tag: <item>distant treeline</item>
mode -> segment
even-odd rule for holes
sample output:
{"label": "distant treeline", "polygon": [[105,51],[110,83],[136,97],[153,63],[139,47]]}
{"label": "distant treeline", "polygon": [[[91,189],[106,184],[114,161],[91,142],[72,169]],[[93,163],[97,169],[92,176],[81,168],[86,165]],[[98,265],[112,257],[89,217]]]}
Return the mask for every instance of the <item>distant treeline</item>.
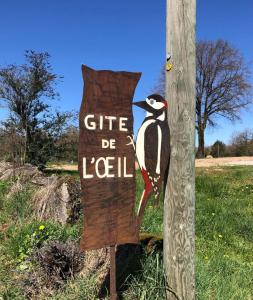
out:
{"label": "distant treeline", "polygon": [[[71,126],[67,126],[61,134],[51,138],[49,143],[53,144],[49,147],[38,147],[35,149],[37,156],[41,151],[40,155],[44,155],[47,159],[44,161],[51,162],[72,162],[76,163],[78,159],[78,145],[79,131],[77,127]],[[211,155],[213,157],[225,157],[248,156],[253,156],[253,130],[245,130],[241,132],[233,134],[230,144],[226,144],[218,139],[212,146],[205,147],[205,156]],[[24,148],[24,137],[15,131],[9,131],[2,127],[0,130],[0,161],[9,161],[20,165],[20,161],[22,158],[22,152]]]}
{"label": "distant treeline", "polygon": [[[48,162],[77,162],[78,156],[78,143],[79,133],[78,129],[74,126],[67,126],[61,133],[57,135],[50,135],[50,139],[47,132],[40,132],[40,136],[41,138],[36,141],[38,142],[34,148],[34,157],[40,157],[40,161],[45,164]],[[15,130],[9,130],[3,127],[0,130],[0,161],[8,161],[18,165],[23,164],[22,160],[23,154],[25,147],[25,136],[19,133]],[[42,139],[44,135],[47,137]],[[28,160],[24,162],[32,162]],[[39,164],[35,164],[39,166]]]}
{"label": "distant treeline", "polygon": [[212,146],[206,147],[205,148],[205,156],[212,155],[210,156],[217,157],[228,157],[249,156],[253,156],[253,131],[248,129],[234,134],[233,135],[230,143],[226,145],[226,144],[219,140],[216,141]]}

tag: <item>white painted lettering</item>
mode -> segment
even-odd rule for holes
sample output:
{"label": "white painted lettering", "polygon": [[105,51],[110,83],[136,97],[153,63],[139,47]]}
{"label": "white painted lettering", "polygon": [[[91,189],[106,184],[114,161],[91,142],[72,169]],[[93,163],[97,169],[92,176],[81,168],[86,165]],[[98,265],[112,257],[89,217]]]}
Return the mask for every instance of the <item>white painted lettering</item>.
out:
{"label": "white painted lettering", "polygon": [[102,114],[99,118],[99,129],[102,130],[103,130],[103,118]]}
{"label": "white painted lettering", "polygon": [[104,149],[109,147],[110,145],[110,141],[105,139],[102,139],[102,148]]}
{"label": "white painted lettering", "polygon": [[[107,163],[105,158],[101,157],[102,158],[98,158],[95,164],[95,168],[96,174],[99,178],[105,178],[107,176],[106,167]],[[99,165],[100,161],[102,161],[104,165],[104,172],[102,175],[99,171]]]}
{"label": "white painted lettering", "polygon": [[116,140],[114,139],[110,139],[110,149],[116,149],[116,144],[115,146]]}
{"label": "white painted lettering", "polygon": [[85,127],[90,130],[95,130],[96,128],[96,123],[94,121],[90,122],[88,122],[89,119],[94,118],[94,115],[93,114],[85,116],[84,121]]}
{"label": "white painted lettering", "polygon": [[121,174],[121,159],[122,158],[118,157],[118,177],[119,177],[123,176]]}
{"label": "white painted lettering", "polygon": [[84,156],[83,161],[83,179],[86,179],[93,178],[93,175],[91,174],[87,174],[87,168],[86,159]]}
{"label": "white painted lettering", "polygon": [[116,116],[105,116],[101,115],[95,119],[95,118],[94,114],[89,114],[84,117],[84,122],[86,129],[91,130],[97,130],[95,129],[103,130],[106,123],[107,125],[108,123],[108,130],[112,131],[113,130],[113,126],[117,120],[118,123],[117,126],[120,131],[128,131],[128,128],[125,126],[127,125],[126,123],[128,119],[127,117],[121,117],[117,118]]}
{"label": "white painted lettering", "polygon": [[106,168],[107,166],[106,170],[107,168],[106,173],[107,176],[105,177],[111,178],[116,176],[113,174],[108,173],[110,172],[110,169],[113,169],[113,165],[110,165],[109,159],[110,160],[115,160],[115,157],[107,157],[107,164]]}
{"label": "white painted lettering", "polygon": [[105,140],[107,139],[102,139],[102,148],[104,149],[108,148],[112,149],[116,149],[115,142],[116,144],[116,140],[115,139]]}
{"label": "white painted lettering", "polygon": [[129,119],[125,117],[120,117],[119,120],[119,130],[122,131],[128,131],[128,129],[123,126],[126,126],[125,120],[126,121]]}
{"label": "white painted lettering", "polygon": [[125,178],[129,177],[133,177],[133,174],[127,174],[127,166],[126,161],[127,161],[126,157],[123,158],[124,162],[124,176]]}
{"label": "white painted lettering", "polygon": [[[103,157],[87,159],[84,156],[83,161],[83,178],[86,179],[90,179],[95,177],[96,176],[99,178],[115,178],[115,173],[118,178],[124,177],[125,178],[131,178],[135,175],[127,173],[127,157]],[[88,161],[90,165],[94,165],[93,166],[93,173],[90,168],[89,169],[91,173],[95,174],[88,174],[87,169],[87,167]]]}
{"label": "white painted lettering", "polygon": [[109,130],[112,130],[113,124],[113,120],[114,120],[118,119],[114,116],[105,116],[105,119],[109,120]]}

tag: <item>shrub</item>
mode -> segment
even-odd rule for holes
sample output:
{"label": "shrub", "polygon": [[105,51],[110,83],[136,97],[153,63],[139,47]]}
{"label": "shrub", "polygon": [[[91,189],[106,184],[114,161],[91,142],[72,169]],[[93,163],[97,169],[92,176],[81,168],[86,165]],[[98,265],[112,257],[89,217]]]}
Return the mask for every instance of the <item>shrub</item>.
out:
{"label": "shrub", "polygon": [[69,279],[74,278],[75,275],[81,271],[83,264],[83,253],[79,249],[78,244],[70,240],[65,243],[57,241],[51,241],[47,244],[40,248],[35,251],[31,259],[34,263],[35,266],[30,272],[26,273],[23,288],[25,293],[30,299],[35,297],[43,291],[44,294],[52,294],[53,291],[59,288]]}
{"label": "shrub", "polygon": [[23,268],[27,267],[26,264],[22,265],[33,252],[35,249],[39,249],[46,243],[53,240],[58,240],[64,242],[70,237],[74,239],[77,239],[79,235],[77,226],[67,227],[62,227],[61,225],[49,222],[41,222],[35,221],[25,225],[18,230],[14,227],[11,231],[17,231],[11,234],[10,247],[13,257],[16,258]]}
{"label": "shrub", "polygon": [[73,277],[76,273],[80,272],[83,264],[83,255],[79,248],[77,244],[70,240],[64,243],[57,241],[51,241],[46,245],[36,251],[34,255],[35,260],[39,265],[46,275],[53,278],[53,280],[56,276],[58,280],[65,280]]}
{"label": "shrub", "polygon": [[218,140],[212,145],[210,154],[214,157],[222,157],[226,156],[226,145],[222,142]]}

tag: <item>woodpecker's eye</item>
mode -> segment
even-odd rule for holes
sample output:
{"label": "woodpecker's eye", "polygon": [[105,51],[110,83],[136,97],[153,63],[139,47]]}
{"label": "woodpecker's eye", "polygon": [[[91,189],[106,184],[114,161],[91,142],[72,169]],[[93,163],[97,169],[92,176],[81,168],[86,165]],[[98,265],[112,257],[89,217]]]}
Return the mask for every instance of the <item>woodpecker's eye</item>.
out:
{"label": "woodpecker's eye", "polygon": [[156,101],[154,99],[150,99],[149,103],[150,101],[150,105],[154,105]]}

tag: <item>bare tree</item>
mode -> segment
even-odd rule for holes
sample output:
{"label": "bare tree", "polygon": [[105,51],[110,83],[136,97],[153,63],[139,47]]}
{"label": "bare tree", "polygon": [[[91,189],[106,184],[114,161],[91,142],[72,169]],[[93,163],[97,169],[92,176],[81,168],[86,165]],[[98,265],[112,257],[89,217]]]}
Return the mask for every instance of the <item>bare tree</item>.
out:
{"label": "bare tree", "polygon": [[200,157],[204,157],[204,133],[207,125],[214,126],[216,124],[215,120],[217,116],[221,116],[233,121],[240,118],[240,109],[246,107],[251,101],[249,94],[251,86],[248,79],[250,72],[242,56],[238,50],[233,47],[227,42],[222,40],[212,42],[201,41],[197,45],[197,52],[196,99],[196,128],[198,132],[198,151],[197,155]]}
{"label": "bare tree", "polygon": [[[207,126],[215,126],[217,122],[217,118],[221,116],[232,121],[240,119],[240,110],[248,106],[252,101],[250,97],[251,85],[249,79],[250,71],[241,53],[235,48],[227,42],[223,40],[215,41],[201,41],[197,43],[196,50],[196,129],[198,133],[198,146],[197,157],[205,157],[205,130]],[[165,87],[165,71],[162,71],[161,77],[155,90],[164,93]]]}

